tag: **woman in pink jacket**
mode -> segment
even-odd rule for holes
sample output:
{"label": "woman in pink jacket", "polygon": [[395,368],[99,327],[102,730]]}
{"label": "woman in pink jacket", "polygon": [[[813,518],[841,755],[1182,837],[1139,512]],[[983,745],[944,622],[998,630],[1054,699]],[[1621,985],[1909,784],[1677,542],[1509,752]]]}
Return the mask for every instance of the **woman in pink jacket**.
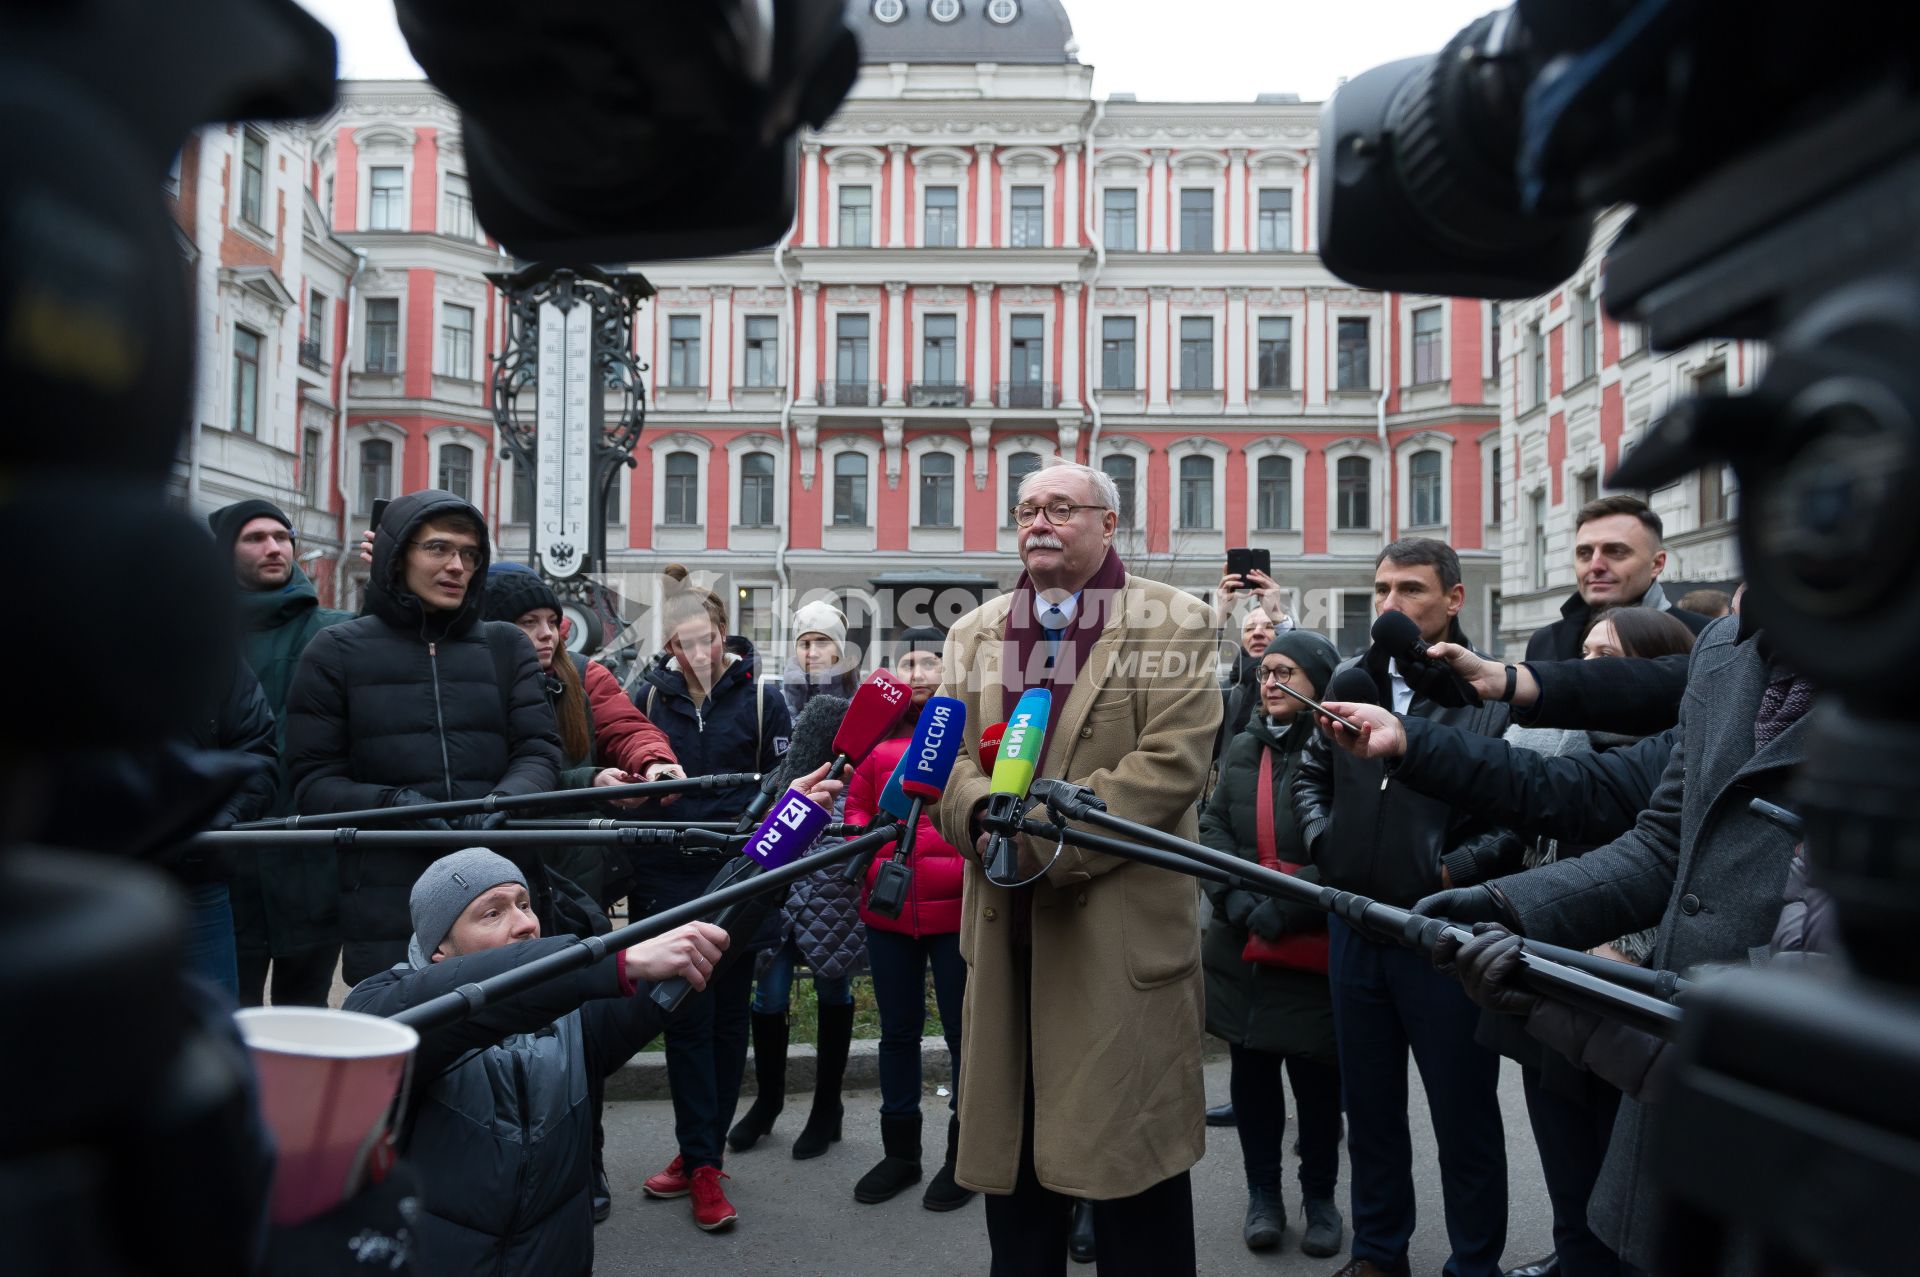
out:
{"label": "woman in pink jacket", "polygon": [[[866,926],[868,957],[881,1024],[879,1067],[882,1094],[881,1127],[885,1158],[857,1182],[854,1197],[865,1204],[887,1200],[921,1179],[922,1081],[920,1046],[926,1018],[926,977],[931,967],[935,996],[952,1063],[955,1093],[960,1072],[961,1012],[967,971],[958,946],[963,871],[961,854],[938,835],[929,817],[922,815],[909,861],[913,876],[906,903],[898,918],[881,917],[862,904],[861,916]],[[935,628],[907,628],[896,641],[895,671],[913,687],[912,711],[902,717],[898,735],[882,743],[853,771],[846,793],[845,817],[850,822],[869,823],[879,814],[879,799],[887,781],[907,746],[918,710],[942,683],[944,634]],[[925,1208],[944,1212],[965,1205],[974,1195],[953,1180],[958,1124],[950,1111],[944,1164],[922,1196]],[[866,890],[869,894],[880,863],[892,853],[883,848],[869,872]]]}

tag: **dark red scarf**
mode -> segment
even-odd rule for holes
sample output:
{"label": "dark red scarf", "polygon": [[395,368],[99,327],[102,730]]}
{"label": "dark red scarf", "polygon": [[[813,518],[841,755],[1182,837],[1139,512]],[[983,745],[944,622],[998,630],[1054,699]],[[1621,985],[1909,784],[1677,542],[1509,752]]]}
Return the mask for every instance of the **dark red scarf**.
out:
{"label": "dark red scarf", "polygon": [[1003,715],[1010,716],[1021,694],[1030,688],[1045,687],[1053,692],[1047,738],[1049,745],[1079,671],[1086,667],[1092,648],[1120,604],[1127,571],[1115,550],[1109,545],[1105,559],[1081,591],[1078,608],[1062,640],[1051,671],[1047,669],[1049,645],[1037,616],[1042,607],[1030,576],[1024,571],[1014,587],[1005,631],[1003,656],[1011,656],[1011,662],[1003,661]]}

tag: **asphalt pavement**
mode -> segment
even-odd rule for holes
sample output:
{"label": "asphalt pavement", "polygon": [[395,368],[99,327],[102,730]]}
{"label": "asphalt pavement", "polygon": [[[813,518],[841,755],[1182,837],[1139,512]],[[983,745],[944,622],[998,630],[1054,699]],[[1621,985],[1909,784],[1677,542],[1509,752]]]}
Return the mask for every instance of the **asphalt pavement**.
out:
{"label": "asphalt pavement", "polygon": [[[810,1096],[791,1095],[771,1137],[745,1153],[729,1154],[726,1187],[740,1217],[730,1230],[707,1235],[693,1225],[688,1200],[654,1201],[643,1197],[639,1184],[675,1156],[670,1101],[612,1102],[606,1108],[606,1162],[615,1197],[612,1217],[598,1228],[596,1273],[609,1274],[661,1273],[689,1277],[729,1274],[786,1274],[843,1277],[975,1277],[989,1272],[989,1252],[981,1201],[944,1215],[920,1207],[920,1185],[879,1206],[856,1204],[851,1193],[855,1181],[880,1159],[877,1092],[850,1092],[846,1097],[845,1139],[817,1160],[795,1161],[790,1143],[805,1122]],[[1209,1127],[1207,1153],[1193,1173],[1198,1266],[1200,1274],[1279,1274],[1285,1277],[1330,1277],[1346,1259],[1309,1259],[1298,1250],[1302,1224],[1291,1128],[1283,1173],[1290,1226],[1278,1251],[1253,1254],[1240,1241],[1246,1195],[1235,1130]],[[1510,1198],[1506,1267],[1533,1260],[1550,1250],[1550,1211],[1526,1119],[1517,1066],[1503,1061],[1501,1095],[1508,1149]],[[1438,1277],[1449,1253],[1441,1208],[1440,1174],[1424,1094],[1415,1074],[1409,1086],[1419,1221],[1409,1254],[1413,1277]],[[928,1095],[925,1170],[930,1177],[944,1147],[944,1099]],[[1229,1066],[1223,1058],[1205,1066],[1209,1103],[1226,1099]],[[1346,1213],[1348,1178],[1344,1146],[1338,1202]],[[1069,1264],[1069,1277],[1096,1270]]]}

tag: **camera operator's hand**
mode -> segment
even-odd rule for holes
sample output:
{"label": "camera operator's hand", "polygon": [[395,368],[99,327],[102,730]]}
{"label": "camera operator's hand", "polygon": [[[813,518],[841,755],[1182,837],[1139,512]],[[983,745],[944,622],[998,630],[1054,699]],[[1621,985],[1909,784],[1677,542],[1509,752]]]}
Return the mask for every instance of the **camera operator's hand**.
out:
{"label": "camera operator's hand", "polygon": [[[409,788],[402,788],[395,790],[385,805],[389,807],[408,807],[429,805],[438,801]],[[413,829],[447,831],[454,827],[445,819],[437,817],[427,817],[409,823]]]}
{"label": "camera operator's hand", "polygon": [[1260,901],[1247,916],[1245,924],[1248,931],[1262,939],[1275,940],[1286,932],[1286,913],[1278,901],[1269,898]]}
{"label": "camera operator's hand", "polygon": [[1526,1016],[1542,1001],[1539,997],[1519,987],[1515,981],[1520,967],[1523,939],[1495,923],[1483,922],[1474,925],[1472,937],[1463,943],[1452,933],[1445,934],[1436,942],[1434,954],[1435,966],[1455,972],[1470,1000],[1485,1009],[1500,1014]]}
{"label": "camera operator's hand", "polygon": [[454,828],[477,832],[486,832],[503,828],[508,818],[508,813],[503,811],[494,811],[469,814],[458,818],[454,823]]}
{"label": "camera operator's hand", "polygon": [[1507,665],[1481,657],[1466,647],[1442,641],[1428,646],[1429,657],[1446,663],[1454,673],[1469,684],[1484,701],[1495,702],[1506,701],[1519,708],[1529,707],[1538,699],[1539,687],[1531,672],[1523,665],[1513,666],[1515,678],[1513,696],[1507,697]]}
{"label": "camera operator's hand", "polygon": [[1325,715],[1315,715],[1318,725],[1333,744],[1361,760],[1385,760],[1404,756],[1407,741],[1404,728],[1399,717],[1384,707],[1364,703],[1326,702],[1326,708],[1359,725],[1361,731],[1357,734]]}
{"label": "camera operator's hand", "polygon": [[1463,925],[1485,922],[1497,924],[1513,932],[1524,934],[1524,930],[1506,897],[1491,882],[1442,891],[1423,898],[1412,907],[1414,915],[1442,919]]}
{"label": "camera operator's hand", "polygon": [[695,921],[626,949],[622,955],[629,979],[657,984],[676,977],[685,979],[695,991],[704,990],[722,953],[728,946],[729,936],[723,929],[710,923]]}

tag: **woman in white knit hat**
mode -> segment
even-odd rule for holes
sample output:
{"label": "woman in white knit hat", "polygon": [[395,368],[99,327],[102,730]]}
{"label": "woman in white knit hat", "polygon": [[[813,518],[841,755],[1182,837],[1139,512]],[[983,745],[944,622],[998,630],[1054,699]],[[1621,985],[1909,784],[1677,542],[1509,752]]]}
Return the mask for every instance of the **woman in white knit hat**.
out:
{"label": "woman in white knit hat", "polygon": [[796,610],[790,630],[794,636],[792,651],[783,668],[782,688],[790,713],[797,717],[808,701],[819,694],[850,698],[859,682],[858,656],[848,648],[848,621],[845,613],[831,602],[818,599]]}

